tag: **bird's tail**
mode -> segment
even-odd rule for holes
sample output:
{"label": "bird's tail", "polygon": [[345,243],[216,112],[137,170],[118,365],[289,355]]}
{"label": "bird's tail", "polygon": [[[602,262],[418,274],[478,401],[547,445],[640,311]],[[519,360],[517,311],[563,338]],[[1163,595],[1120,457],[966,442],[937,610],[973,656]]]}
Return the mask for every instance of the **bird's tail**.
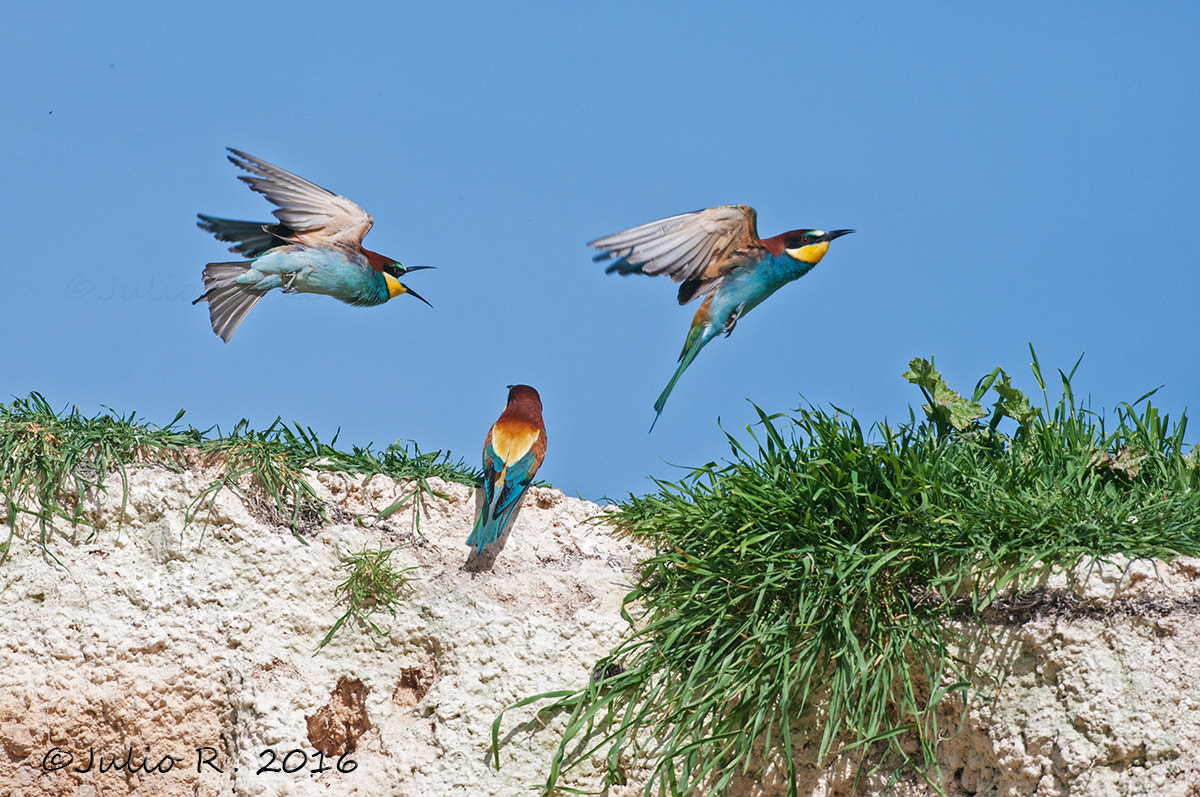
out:
{"label": "bird's tail", "polygon": [[511,515],[511,510],[502,513],[498,516],[492,516],[486,507],[478,516],[472,531],[466,542],[467,545],[476,547],[477,551],[482,551],[484,547],[498,539],[502,533]]}
{"label": "bird's tail", "polygon": [[206,300],[209,304],[210,318],[213,331],[227,344],[236,329],[247,314],[263,296],[266,292],[237,282],[238,277],[250,270],[253,261],[208,263],[202,273],[206,289],[205,293],[196,299],[193,304]]}
{"label": "bird's tail", "polygon": [[522,489],[515,496],[511,498],[501,507],[496,507],[485,503],[477,518],[472,531],[467,540],[467,545],[476,547],[477,552],[482,551],[485,546],[497,540],[508,526],[515,512],[520,505],[526,489]]}
{"label": "bird's tail", "polygon": [[703,347],[715,336],[717,329],[710,330],[708,324],[699,324],[692,327],[680,356],[677,368],[666,386],[655,403],[654,407],[656,414],[649,431],[652,431],[665,406],[668,398],[677,382],[683,373],[687,369]]}
{"label": "bird's tail", "polygon": [[473,529],[466,542],[467,546],[475,546],[477,551],[481,551],[484,547],[497,539],[501,533],[501,529],[496,522],[496,518],[490,518],[489,514],[485,508],[476,519]]}
{"label": "bird's tail", "polygon": [[243,221],[225,219],[198,214],[197,226],[215,236],[218,240],[234,243],[229,251],[253,258],[277,246],[286,245],[288,241],[268,231],[269,226],[259,222]]}

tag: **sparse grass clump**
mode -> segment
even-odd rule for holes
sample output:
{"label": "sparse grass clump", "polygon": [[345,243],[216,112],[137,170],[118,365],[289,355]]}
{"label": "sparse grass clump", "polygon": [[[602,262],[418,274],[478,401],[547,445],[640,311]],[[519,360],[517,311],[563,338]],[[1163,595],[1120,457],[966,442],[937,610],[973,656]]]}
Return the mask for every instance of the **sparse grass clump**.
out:
{"label": "sparse grass clump", "polygon": [[428,480],[435,477],[448,481],[474,485],[479,477],[461,461],[451,463],[448,452],[435,451],[424,455],[414,443],[414,453],[410,453],[407,446],[398,442],[377,453],[370,447],[354,447],[348,452],[335,449],[336,437],[329,443],[322,442],[311,428],[288,424],[277,418],[266,430],[252,431],[243,419],[231,434],[206,440],[201,447],[210,457],[224,463],[224,474],[208,486],[193,505],[193,510],[206,504],[210,507],[220,489],[228,487],[246,499],[250,498],[238,483],[245,475],[273,501],[274,508],[298,536],[302,528],[326,521],[324,504],[304,477],[304,470],[319,470],[372,476],[385,475],[399,481],[416,481],[413,491],[379,513],[379,519],[388,517],[414,499],[414,526],[419,530],[421,495],[444,497],[432,489]]}
{"label": "sparse grass clump", "polygon": [[291,428],[277,418],[267,429],[259,431],[250,429],[247,421],[243,420],[237,424],[231,434],[204,441],[201,447],[210,461],[222,464],[222,475],[209,484],[189,508],[188,518],[192,518],[200,507],[210,508],[221,490],[229,488],[246,500],[251,500],[240,480],[248,475],[250,484],[270,498],[277,512],[295,532],[299,532],[304,515],[317,520],[324,519],[324,505],[304,476],[304,470],[310,467],[315,457],[313,449],[320,445],[309,430]]}
{"label": "sparse grass clump", "polygon": [[10,404],[0,404],[0,496],[5,504],[9,530],[5,543],[0,548],[0,564],[7,558],[21,515],[35,517],[39,545],[48,554],[52,523],[57,518],[73,525],[90,526],[82,510],[87,489],[103,489],[103,482],[112,473],[122,474],[123,502],[128,500],[126,466],[139,461],[169,462],[183,447],[197,445],[202,439],[199,432],[174,428],[183,412],[164,428],[139,423],[133,414],[127,417],[104,413],[88,418],[75,409],[57,414],[37,392],[24,399],[14,399]]}
{"label": "sparse grass clump", "polygon": [[375,633],[385,636],[389,633],[375,624],[371,618],[374,613],[386,611],[394,618],[402,597],[412,590],[406,573],[417,568],[412,566],[396,570],[391,564],[390,559],[396,548],[380,548],[374,551],[366,550],[345,555],[339,567],[348,572],[347,577],[335,590],[335,598],[348,609],[334,624],[318,646],[318,650],[326,645],[345,622],[352,618]]}
{"label": "sparse grass clump", "polygon": [[264,430],[254,431],[244,419],[227,435],[177,426],[185,413],[181,412],[166,426],[151,425],[132,416],[123,417],[107,412],[88,418],[76,408],[56,413],[40,394],[35,393],[0,406],[0,495],[7,518],[8,536],[0,548],[0,564],[7,558],[22,516],[32,516],[42,554],[54,559],[52,536],[55,519],[72,526],[90,526],[83,506],[87,491],[104,492],[104,481],[111,473],[120,473],[127,501],[127,469],[134,464],[153,462],[176,468],[189,450],[222,471],[206,488],[189,509],[189,521],[213,502],[220,489],[230,488],[249,501],[259,493],[273,506],[279,520],[297,533],[306,525],[323,520],[325,508],[305,476],[305,471],[326,470],[372,475],[379,474],[418,483],[411,494],[379,514],[386,517],[417,496],[434,493],[427,480],[434,477],[474,486],[478,473],[440,451],[424,454],[397,442],[377,454],[369,446],[345,452],[335,448],[336,441],[321,442],[313,431],[278,419]]}
{"label": "sparse grass clump", "polygon": [[[728,434],[732,459],[694,469],[677,483],[659,482],[656,494],[629,497],[614,518],[621,531],[654,547],[625,606],[639,608],[632,634],[599,664],[587,689],[533,696],[516,705],[553,700],[544,711],[570,714],[544,793],[554,790],[566,770],[599,754],[607,761],[609,783],[624,781],[622,761],[649,740],[656,765],[645,794],[718,794],[755,759],[756,743],[784,764],[795,794],[794,733],[819,740],[819,756],[856,748],[863,760],[906,762],[935,785],[936,704],[948,691],[967,691],[979,674],[948,654],[950,610],[975,616],[1007,586],[1027,586],[1047,568],[1066,569],[1092,557],[1200,555],[1200,471],[1184,450],[1185,416],[1174,425],[1144,398],[1117,409],[1115,424],[1075,403],[1068,374],[1062,374],[1063,398],[1036,410],[999,369],[980,381],[970,401],[949,389],[929,361],[914,360],[906,378],[920,386],[928,400],[924,417],[894,427],[881,422],[866,430],[848,413],[807,407],[785,416],[762,413],[747,444]],[[991,389],[997,396],[990,419],[979,401]],[[492,729],[498,766],[500,716]],[[1016,423],[1011,435],[999,431],[1001,422]],[[1034,375],[1046,393],[1035,355]]]}

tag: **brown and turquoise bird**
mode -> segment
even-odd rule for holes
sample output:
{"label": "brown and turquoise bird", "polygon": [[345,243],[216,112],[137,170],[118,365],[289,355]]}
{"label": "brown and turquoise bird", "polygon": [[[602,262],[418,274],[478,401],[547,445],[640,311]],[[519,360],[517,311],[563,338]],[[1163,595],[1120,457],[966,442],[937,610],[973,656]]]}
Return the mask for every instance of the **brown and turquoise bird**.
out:
{"label": "brown and turquoise bird", "polygon": [[591,241],[588,245],[600,251],[594,260],[615,259],[605,273],[665,275],[680,284],[677,301],[682,305],[702,296],[703,300],[695,314],[675,372],[654,405],[656,423],[675,384],[700,351],[718,333],[731,334],[738,320],[784,285],[805,275],[825,256],[831,241],[855,230],[845,229],[828,232],[812,229],[793,230],[765,239],[758,238],[755,209],[744,205],[725,205],[665,218]]}
{"label": "brown and turquoise bird", "polygon": [[500,537],[536,474],[545,457],[547,441],[540,396],[534,388],[526,385],[510,385],[506,409],[488,431],[483,450],[484,492],[483,502],[467,543],[479,551]]}
{"label": "brown and turquoise bird", "polygon": [[239,178],[278,207],[274,212],[278,224],[231,220],[199,214],[198,226],[214,235],[219,240],[234,243],[230,251],[251,259],[241,261],[208,263],[203,272],[205,293],[192,303],[208,301],[212,330],[227,343],[247,314],[266,293],[278,287],[283,293],[321,293],[355,306],[375,306],[406,293],[428,304],[424,299],[398,280],[403,274],[430,266],[405,266],[388,257],[364,248],[361,241],[373,225],[373,218],[353,202],[278,167],[231,148],[230,162],[249,173]]}

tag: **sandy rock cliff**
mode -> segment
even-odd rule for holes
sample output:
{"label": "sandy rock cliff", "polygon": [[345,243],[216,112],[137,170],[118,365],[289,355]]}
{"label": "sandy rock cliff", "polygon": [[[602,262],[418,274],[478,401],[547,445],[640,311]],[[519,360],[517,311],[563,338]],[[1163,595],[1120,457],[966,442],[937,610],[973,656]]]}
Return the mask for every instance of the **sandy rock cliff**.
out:
{"label": "sandy rock cliff", "polygon": [[[642,551],[597,521],[604,510],[551,489],[533,489],[491,571],[463,570],[476,497],[467,486],[433,483],[447,497],[423,503],[418,536],[408,508],[378,522],[375,515],[412,490],[387,478],[318,473],[310,478],[334,523],[312,529],[303,545],[265,509],[226,490],[185,524],[185,514],[214,476],[198,466],[178,473],[150,465],[131,469],[127,502],[117,477],[86,511],[95,528],[68,528],[50,545],[62,563],[52,562],[18,539],[0,578],[0,795],[401,795],[408,797],[535,794],[545,779],[560,720],[543,727],[529,708],[505,717],[500,770],[490,764],[491,725],[498,712],[530,694],[579,687],[627,628],[618,611]],[[959,732],[945,740],[939,752],[947,794],[1200,796],[1200,561],[1183,560],[1170,565],[1141,562],[1080,572],[1037,600],[1010,604],[990,618],[989,636],[966,624],[961,652],[1004,677],[991,701],[973,700]],[[316,646],[344,610],[334,599],[344,553],[398,546],[392,564],[411,570],[412,588],[397,616],[374,615],[388,636],[373,635],[348,622],[321,651]],[[802,795],[885,794],[885,774],[856,782],[854,767],[835,761],[802,768]],[[735,795],[785,795],[773,767],[738,782]],[[610,797],[640,794],[645,767],[631,761],[628,786],[612,787]],[[909,779],[898,784],[897,794],[929,794],[930,789]],[[594,769],[568,779],[572,786],[595,788]],[[946,705],[942,725],[957,727],[962,706]]]}

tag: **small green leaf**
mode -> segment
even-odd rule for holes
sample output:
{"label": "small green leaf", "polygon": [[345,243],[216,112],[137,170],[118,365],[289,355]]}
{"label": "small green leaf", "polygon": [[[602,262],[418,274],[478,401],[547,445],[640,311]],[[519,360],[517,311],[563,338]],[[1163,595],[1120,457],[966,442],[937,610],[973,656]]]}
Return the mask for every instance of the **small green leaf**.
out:
{"label": "small green leaf", "polygon": [[987,414],[981,405],[964,397],[950,388],[935,368],[932,360],[926,361],[921,358],[915,358],[910,364],[908,371],[903,374],[904,378],[922,389],[931,404],[922,405],[928,417],[942,431],[948,425],[961,433],[975,426],[975,421]]}
{"label": "small green leaf", "polygon": [[1041,416],[1041,409],[1033,407],[1023,392],[1016,388],[1011,386],[1010,378],[1001,370],[999,380],[993,386],[1000,398],[996,401],[995,408],[997,413],[1013,419],[1025,430],[1029,430],[1033,423]]}

